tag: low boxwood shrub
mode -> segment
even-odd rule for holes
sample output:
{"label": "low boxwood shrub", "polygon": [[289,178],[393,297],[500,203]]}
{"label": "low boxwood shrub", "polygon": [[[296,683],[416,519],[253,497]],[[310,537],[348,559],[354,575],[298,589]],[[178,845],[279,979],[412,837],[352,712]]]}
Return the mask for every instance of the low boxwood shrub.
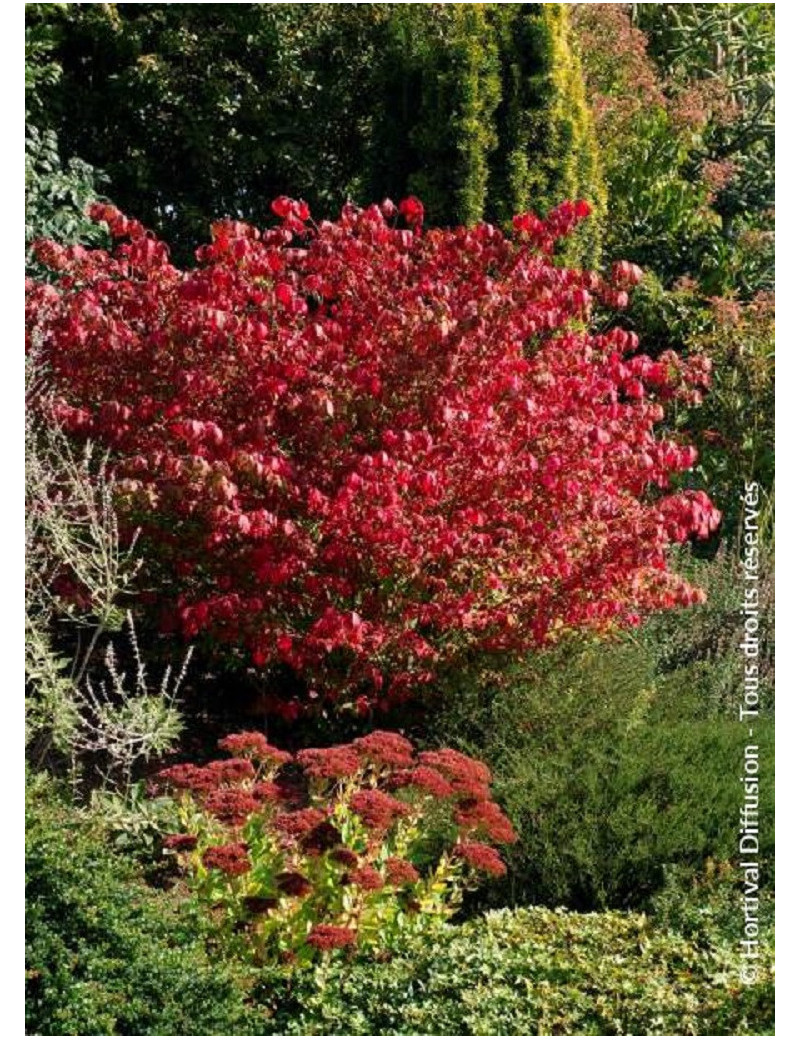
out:
{"label": "low boxwood shrub", "polygon": [[769,971],[753,986],[741,987],[735,946],[712,947],[655,926],[644,915],[616,912],[582,915],[561,910],[533,909],[493,911],[460,927],[444,925],[436,935],[412,939],[402,952],[385,961],[364,957],[349,963],[332,960],[316,970],[315,985],[302,995],[303,1010],[290,1021],[275,1022],[287,1035],[759,1035],[771,1032],[774,1015],[773,981]]}
{"label": "low boxwood shrub", "polygon": [[101,830],[57,799],[51,784],[36,779],[29,786],[26,816],[26,1025],[29,1035],[239,1035],[253,1032],[244,995],[245,979],[237,976],[233,967],[213,961],[205,953],[201,922],[190,906],[144,886],[128,862],[106,847]]}

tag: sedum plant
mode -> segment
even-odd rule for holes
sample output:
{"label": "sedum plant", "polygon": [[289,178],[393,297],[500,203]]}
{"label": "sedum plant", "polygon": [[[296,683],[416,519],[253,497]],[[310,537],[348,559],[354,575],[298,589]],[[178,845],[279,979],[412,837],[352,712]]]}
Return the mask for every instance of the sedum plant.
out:
{"label": "sedum plant", "polygon": [[483,764],[451,749],[415,753],[411,743],[397,733],[374,731],[350,744],[302,750],[293,756],[270,745],[260,732],[237,733],[220,740],[220,747],[232,756],[203,765],[179,764],[160,771],[154,787],[172,792],[183,829],[164,838],[165,853],[175,856],[200,901],[207,906],[227,944],[259,962],[309,963],[320,952],[359,946],[387,947],[408,931],[423,930],[453,915],[465,890],[475,885],[481,875],[502,875],[506,868],[494,845],[516,841],[514,829],[489,794],[490,772]]}

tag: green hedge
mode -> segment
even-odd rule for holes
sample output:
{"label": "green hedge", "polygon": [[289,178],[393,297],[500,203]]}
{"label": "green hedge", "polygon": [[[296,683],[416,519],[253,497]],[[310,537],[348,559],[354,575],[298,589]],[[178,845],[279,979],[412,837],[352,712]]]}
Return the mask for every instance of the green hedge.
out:
{"label": "green hedge", "polygon": [[26,1024],[29,1035],[247,1035],[251,1030],[242,990],[232,968],[212,961],[205,953],[202,923],[189,908],[166,895],[145,887],[135,876],[130,863],[106,849],[103,836],[93,825],[55,800],[50,784],[35,780],[28,793],[26,817]]}
{"label": "green hedge", "polygon": [[568,262],[597,265],[600,256],[601,232],[606,210],[606,190],[592,115],[586,99],[581,66],[566,4],[509,4],[492,6],[502,78],[502,99],[497,114],[498,147],[491,160],[491,173],[486,210],[489,220],[507,222],[515,213],[532,208],[543,212],[564,199],[588,198],[593,207],[593,216],[582,225],[563,258]]}
{"label": "green hedge", "polygon": [[515,213],[531,208],[543,212],[565,199],[589,198],[596,212],[579,233],[565,259],[593,263],[599,258],[600,228],[605,210],[605,193],[593,123],[585,96],[580,66],[565,5],[534,4],[392,5],[379,63],[371,194],[415,192],[425,203],[432,224],[472,223],[483,218],[505,225]]}
{"label": "green hedge", "polygon": [[486,203],[490,156],[497,145],[495,113],[500,100],[500,72],[497,46],[488,9],[493,5],[411,5],[387,5],[387,18],[382,39],[376,47],[376,91],[373,101],[373,139],[366,193],[377,199],[415,194],[426,204],[426,221],[433,224],[475,223],[483,217]]}
{"label": "green hedge", "polygon": [[66,156],[78,155],[109,174],[108,192],[115,202],[163,234],[182,263],[207,233],[208,221],[227,214],[258,223],[271,219],[269,201],[278,194],[306,197],[316,216],[333,216],[348,196],[361,204],[414,192],[425,202],[429,224],[473,223],[483,218],[502,223],[523,209],[546,210],[567,198],[587,197],[597,211],[570,246],[569,260],[596,262],[605,193],[592,121],[565,4],[322,4],[28,5],[28,25],[48,40],[47,67],[61,71],[39,87],[31,115],[42,128],[56,131]]}
{"label": "green hedge", "polygon": [[[516,827],[520,840],[504,853],[510,872],[480,896],[490,905],[543,904],[585,910],[640,907],[663,885],[665,865],[674,864],[700,871],[706,858],[725,861],[736,856],[742,787],[739,781],[744,746],[750,738],[731,710],[723,715],[705,680],[716,661],[659,674],[659,660],[642,640],[617,643],[567,646],[535,655],[517,666],[470,681],[463,676],[449,693],[433,730],[441,742],[453,744],[489,763],[494,775],[493,791]],[[774,723],[763,717],[754,728],[754,740],[760,745],[761,787],[761,850],[766,880],[770,879],[774,842]]]}
{"label": "green hedge", "polygon": [[460,927],[447,926],[437,935],[415,940],[393,958],[332,964],[318,970],[314,985],[303,994],[304,1011],[290,1021],[276,1018],[276,1035],[321,1035],[763,1035],[772,1031],[774,1018],[774,982],[769,971],[752,987],[743,988],[738,980],[737,954],[734,946],[715,946],[654,927],[645,916],[615,912],[586,915],[537,908],[493,913]]}

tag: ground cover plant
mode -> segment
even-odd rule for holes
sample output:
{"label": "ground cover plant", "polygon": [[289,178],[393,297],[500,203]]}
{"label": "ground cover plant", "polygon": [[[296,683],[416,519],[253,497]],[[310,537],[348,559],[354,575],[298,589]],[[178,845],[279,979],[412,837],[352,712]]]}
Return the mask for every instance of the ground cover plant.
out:
{"label": "ground cover plant", "polygon": [[46,1035],[225,1035],[248,1031],[242,981],[236,971],[208,955],[201,918],[196,909],[146,885],[131,863],[109,849],[108,837],[99,821],[77,815],[68,795],[41,776],[30,781],[26,799],[26,1019],[28,1032]]}
{"label": "ground cover plant", "polygon": [[448,927],[423,939],[413,939],[404,951],[384,964],[366,960],[350,965],[333,964],[317,977],[321,989],[304,995],[305,1010],[281,1027],[290,1035],[756,1035],[770,1030],[773,1013],[771,983],[767,976],[757,986],[743,987],[738,979],[735,946],[721,946],[711,927],[693,941],[676,932],[659,930],[645,916],[614,913],[580,915],[559,910],[532,909],[494,911],[459,928]]}
{"label": "ground cover plant", "polygon": [[126,858],[110,849],[101,819],[77,812],[50,782],[33,781],[28,792],[26,885],[29,901],[26,952],[26,1002],[28,1030],[45,1035],[421,1035],[505,1035],[511,1029],[525,1035],[656,1035],[660,1033],[742,1035],[769,1033],[772,1015],[770,975],[753,987],[742,987],[736,975],[737,893],[731,870],[708,871],[688,901],[684,882],[669,886],[651,915],[614,912],[585,914],[540,908],[495,911],[458,926],[444,924],[417,934],[407,933],[400,947],[381,957],[368,947],[354,955],[330,949],[309,972],[286,971],[284,966],[250,970],[250,957],[221,956],[200,906],[180,894],[153,891]]}

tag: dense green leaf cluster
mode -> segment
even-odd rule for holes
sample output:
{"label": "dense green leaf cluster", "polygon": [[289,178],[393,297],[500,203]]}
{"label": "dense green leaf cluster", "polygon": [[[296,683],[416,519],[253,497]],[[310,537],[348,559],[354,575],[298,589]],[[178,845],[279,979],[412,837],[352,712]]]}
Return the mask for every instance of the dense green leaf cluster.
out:
{"label": "dense green leaf cluster", "polygon": [[494,912],[458,928],[446,925],[440,933],[409,944],[401,953],[381,962],[361,960],[319,969],[315,989],[303,994],[304,1011],[283,1026],[286,1035],[759,1035],[771,1031],[774,1014],[772,981],[768,971],[753,987],[741,987],[734,945],[719,945],[708,932],[693,939],[654,926],[645,916],[615,912],[583,915],[541,908]]}
{"label": "dense green leaf cluster", "polygon": [[25,56],[26,126],[25,151],[25,239],[27,272],[41,278],[45,269],[32,257],[31,244],[36,238],[51,238],[59,242],[70,244],[80,241],[88,245],[101,246],[106,244],[108,235],[86,217],[85,208],[98,194],[97,184],[102,179],[90,165],[75,157],[63,163],[59,150],[58,138],[51,128],[41,129],[42,105],[43,92],[57,87],[61,76],[61,66],[52,58],[58,35],[53,21],[63,5],[55,4],[29,5],[38,10],[39,18],[26,27]]}
{"label": "dense green leaf cluster", "polygon": [[[707,592],[707,602],[678,613],[663,612],[651,618],[640,634],[639,644],[654,663],[664,694],[660,699],[659,720],[666,720],[671,712],[674,717],[736,720],[742,696],[743,662],[740,645],[743,635],[742,594],[742,572],[739,554],[735,548],[721,547],[713,560],[702,560],[682,551],[676,560],[676,567]],[[774,714],[775,695],[774,576],[774,548],[769,531],[771,504],[765,501],[761,514],[762,532],[759,589],[759,609],[760,633],[758,661],[761,712],[770,719]]]}
{"label": "dense green leaf cluster", "polygon": [[35,778],[29,789],[26,816],[26,1020],[28,1033],[51,1035],[247,1035],[250,1031],[242,990],[233,969],[213,959],[206,953],[202,918],[187,905],[147,888],[135,875],[130,863],[108,849],[104,833],[56,800],[50,784]]}
{"label": "dense green leaf cluster", "polygon": [[729,123],[712,122],[707,128],[703,145],[709,156],[716,161],[733,158],[738,166],[735,175],[715,201],[715,208],[728,222],[736,215],[750,215],[774,204],[775,176],[775,5],[768,3],[689,3],[685,4],[636,4],[636,20],[649,36],[649,51],[669,80],[678,84],[692,79],[717,83],[724,87],[735,100],[740,117]]}
{"label": "dense green leaf cluster", "polygon": [[582,62],[602,149],[609,199],[608,256],[623,255],[652,270],[668,285],[681,276],[694,280],[706,295],[735,293],[746,297],[775,285],[771,247],[774,212],[774,8],[773,4],[687,4],[635,4],[632,14],[627,5],[573,5],[573,20],[580,39]]}
{"label": "dense green leaf cluster", "polygon": [[226,215],[263,224],[269,217],[269,199],[282,194],[306,198],[316,216],[333,216],[348,196],[360,203],[415,193],[423,199],[430,223],[451,224],[507,219],[528,207],[546,211],[565,198],[586,197],[598,211],[580,246],[588,263],[596,257],[604,194],[594,134],[565,7],[561,5],[323,4],[29,5],[30,30],[48,34],[57,77],[39,77],[31,118],[58,133],[66,155],[78,155],[107,172],[114,202],[155,229],[181,253],[206,234],[209,220]]}
{"label": "dense green leaf cluster", "polygon": [[[735,856],[742,799],[741,765],[746,733],[736,715],[741,688],[741,656],[735,645],[738,606],[731,607],[732,585],[720,582],[719,566],[704,564],[700,582],[713,567],[715,603],[674,619],[664,614],[662,635],[648,629],[633,642],[560,647],[497,673],[485,673],[472,684],[462,675],[437,721],[437,734],[485,760],[493,770],[497,795],[521,839],[508,853],[509,874],[484,896],[493,905],[540,903],[590,909],[643,906],[663,885],[667,864],[699,870],[707,858],[724,861]],[[756,722],[753,738],[760,746],[761,788],[761,848],[765,882],[769,879],[774,848],[774,725],[768,716]],[[770,672],[764,660],[764,707],[770,707]]]}
{"label": "dense green leaf cluster", "polygon": [[689,349],[702,351],[711,358],[715,374],[710,391],[695,414],[685,413],[679,417],[686,432],[705,442],[700,465],[695,480],[700,480],[724,515],[720,535],[736,540],[741,538],[743,511],[741,497],[746,483],[756,481],[761,489],[762,534],[765,538],[772,531],[771,496],[775,478],[775,311],[773,298],[761,296],[746,304],[729,301],[718,301],[716,320],[711,328],[693,335],[689,341]]}

